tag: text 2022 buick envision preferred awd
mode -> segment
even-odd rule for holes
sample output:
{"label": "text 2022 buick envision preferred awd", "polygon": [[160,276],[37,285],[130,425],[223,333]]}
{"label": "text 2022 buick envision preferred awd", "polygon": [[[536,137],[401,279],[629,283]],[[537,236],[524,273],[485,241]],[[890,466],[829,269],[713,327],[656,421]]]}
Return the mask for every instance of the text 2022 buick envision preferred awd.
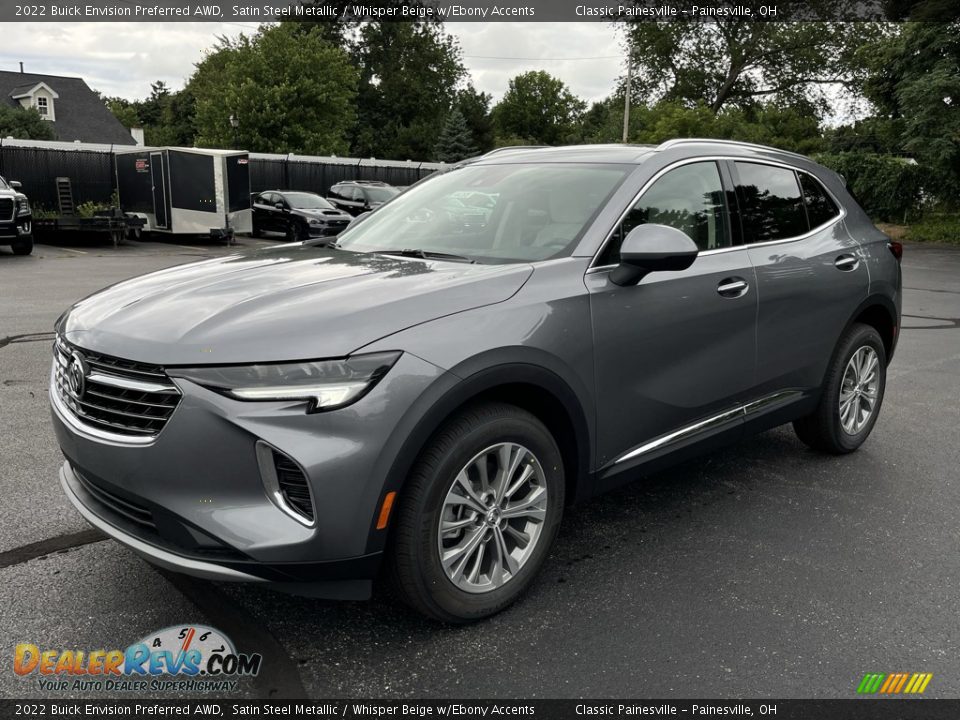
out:
{"label": "text 2022 buick envision preferred awd", "polygon": [[[548,553],[566,504],[628,479],[636,468],[651,468],[791,420],[803,442],[834,454],[856,450],[874,427],[883,399],[886,367],[896,345],[901,303],[900,246],[876,230],[836,174],[800,156],[754,145],[685,139],[656,146],[593,146],[497,151],[419,183],[341,235],[336,247],[313,241],[247,252],[157,272],[115,285],[76,304],[58,320],[50,394],[56,434],[66,459],[60,474],[64,492],[88,521],[158,565],[208,578],[268,582],[294,592],[340,598],[366,597],[381,569],[406,603],[447,622],[482,618],[508,605],[530,584]],[[449,213],[450,198],[477,203],[477,213]]]}

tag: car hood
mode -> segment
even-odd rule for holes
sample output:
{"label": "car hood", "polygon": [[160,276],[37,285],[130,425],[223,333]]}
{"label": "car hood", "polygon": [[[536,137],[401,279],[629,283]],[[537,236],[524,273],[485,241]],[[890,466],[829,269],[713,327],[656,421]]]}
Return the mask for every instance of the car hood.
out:
{"label": "car hood", "polygon": [[348,213],[335,209],[309,209],[295,208],[291,211],[308,218],[329,219],[343,219],[352,217]]}
{"label": "car hood", "polygon": [[58,328],[76,346],[116,357],[168,366],[177,365],[262,362],[341,357],[373,341],[432,319],[503,301],[515,294],[533,272],[530,265],[486,265],[433,261],[356,253],[344,250],[292,244],[269,249],[250,251],[164,270],[119,283],[78,302],[60,321]]}

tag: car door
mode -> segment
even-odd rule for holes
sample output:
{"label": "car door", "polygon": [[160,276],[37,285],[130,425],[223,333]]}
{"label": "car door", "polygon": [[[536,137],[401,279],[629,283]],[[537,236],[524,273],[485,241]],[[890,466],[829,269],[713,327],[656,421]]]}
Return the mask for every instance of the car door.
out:
{"label": "car door", "polygon": [[[755,336],[757,303],[754,272],[746,249],[735,244],[729,204],[733,188],[721,179],[721,164],[712,160],[699,160],[668,167],[655,176],[613,232],[595,266],[584,278],[591,295],[598,413],[598,462],[602,475],[614,473],[711,437],[728,441],[742,431],[741,403],[748,397],[755,378],[756,349]],[[646,222],[673,226],[685,232],[699,246],[700,254],[688,270],[650,273],[635,286],[619,287],[608,277],[618,261],[618,246],[633,227]]]}
{"label": "car door", "polygon": [[841,207],[813,175],[789,166],[765,162],[737,160],[730,163],[740,202],[744,236],[756,274],[759,304],[757,336],[758,348],[757,394],[761,396],[777,392],[794,395],[799,402],[819,388],[839,336],[868,291],[868,272],[858,244],[849,236],[843,223]]}

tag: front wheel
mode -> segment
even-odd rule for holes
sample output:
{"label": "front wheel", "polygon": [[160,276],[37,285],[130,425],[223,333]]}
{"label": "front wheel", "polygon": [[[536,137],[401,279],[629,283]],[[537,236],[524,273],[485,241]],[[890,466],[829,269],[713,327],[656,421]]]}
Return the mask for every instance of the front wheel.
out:
{"label": "front wheel", "polygon": [[394,541],[391,547],[390,572],[394,587],[408,605],[428,616],[450,623],[475,621],[491,615],[510,605],[528,588],[546,558],[558,528],[564,504],[564,471],[560,452],[550,432],[537,417],[517,407],[499,402],[472,407],[450,420],[425,449],[403,489]]}
{"label": "front wheel", "polygon": [[884,396],[886,377],[886,351],[881,337],[874,327],[863,324],[854,324],[840,340],[826,376],[819,405],[813,413],[794,422],[794,429],[799,438],[811,448],[837,454],[844,454],[856,450],[867,439],[877,420]]}
{"label": "front wheel", "polygon": [[15,255],[26,256],[31,254],[33,250],[34,244],[32,236],[26,236],[18,239],[11,244],[12,251]]}
{"label": "front wheel", "polygon": [[305,224],[297,222],[293,222],[288,227],[287,240],[293,242],[306,240],[309,236],[307,228]]}

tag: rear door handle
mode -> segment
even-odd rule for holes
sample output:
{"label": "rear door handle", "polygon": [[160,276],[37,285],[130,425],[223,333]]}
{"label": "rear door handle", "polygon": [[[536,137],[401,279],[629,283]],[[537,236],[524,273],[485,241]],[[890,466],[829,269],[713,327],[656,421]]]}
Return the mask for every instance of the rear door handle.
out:
{"label": "rear door handle", "polygon": [[837,257],[834,263],[837,268],[842,271],[851,271],[856,269],[859,264],[859,258],[853,255],[842,255]]}
{"label": "rear door handle", "polygon": [[749,287],[748,283],[743,278],[737,277],[731,277],[723,280],[718,284],[717,291],[720,296],[727,298],[737,298],[743,296],[747,291]]}

